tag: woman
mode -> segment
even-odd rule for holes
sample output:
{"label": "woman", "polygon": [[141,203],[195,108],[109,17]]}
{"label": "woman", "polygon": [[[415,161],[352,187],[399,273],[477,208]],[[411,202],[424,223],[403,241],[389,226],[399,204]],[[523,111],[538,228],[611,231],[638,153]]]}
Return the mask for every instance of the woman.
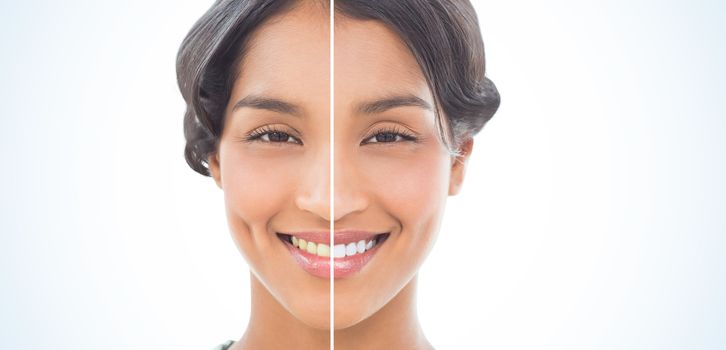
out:
{"label": "woman", "polygon": [[[468,2],[456,0],[335,1],[335,26],[331,29],[328,4],[323,1],[218,1],[194,26],[180,48],[177,64],[179,85],[188,107],[185,117],[186,160],[195,171],[212,177],[224,192],[228,224],[238,247],[251,269],[252,306],[249,326],[240,340],[221,345],[225,349],[322,349],[330,347],[330,256],[333,255],[335,348],[342,349],[431,349],[418,324],[415,305],[416,274],[437,235],[447,196],[458,193],[473,144],[472,138],[495,113],[500,100],[495,87],[484,75],[484,53],[475,13]],[[334,130],[330,130],[330,30],[334,28]],[[335,172],[332,214],[329,189],[331,162]],[[331,221],[334,227],[334,242],[328,241]]]}

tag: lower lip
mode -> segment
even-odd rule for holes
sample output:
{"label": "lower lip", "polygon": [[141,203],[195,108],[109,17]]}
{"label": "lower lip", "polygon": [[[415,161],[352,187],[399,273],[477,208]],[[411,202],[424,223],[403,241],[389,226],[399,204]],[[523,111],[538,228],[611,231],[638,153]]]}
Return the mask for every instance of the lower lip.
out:
{"label": "lower lip", "polygon": [[[387,237],[383,238],[379,237],[379,241],[373,249],[368,250],[361,254],[356,254],[352,256],[347,256],[343,258],[337,258],[333,259],[333,269],[334,278],[344,278],[349,277],[361,271],[366,264],[370,261],[378,250],[379,246],[384,242]],[[330,275],[330,258],[311,254],[293,246],[290,242],[282,240],[292,255],[295,261],[307,272],[315,276],[328,279]]]}

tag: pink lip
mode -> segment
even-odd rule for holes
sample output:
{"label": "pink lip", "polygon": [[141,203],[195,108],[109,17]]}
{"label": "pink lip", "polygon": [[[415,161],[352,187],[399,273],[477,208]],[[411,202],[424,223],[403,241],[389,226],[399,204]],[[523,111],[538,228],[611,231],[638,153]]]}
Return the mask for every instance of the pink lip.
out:
{"label": "pink lip", "polygon": [[[378,242],[372,249],[368,250],[361,254],[333,259],[333,269],[334,278],[343,278],[351,276],[361,271],[366,264],[371,260],[381,244],[385,241],[388,235],[381,235]],[[329,278],[330,274],[330,258],[314,255],[295,247],[288,241],[281,239],[284,243],[292,255],[295,261],[306,271],[317,277],[325,278]],[[340,230],[334,232],[334,242],[337,244],[345,244],[362,240],[369,240],[380,234],[365,231],[355,230]],[[311,242],[329,244],[330,240],[329,232],[319,231],[313,231],[309,232],[303,232],[285,233]]]}

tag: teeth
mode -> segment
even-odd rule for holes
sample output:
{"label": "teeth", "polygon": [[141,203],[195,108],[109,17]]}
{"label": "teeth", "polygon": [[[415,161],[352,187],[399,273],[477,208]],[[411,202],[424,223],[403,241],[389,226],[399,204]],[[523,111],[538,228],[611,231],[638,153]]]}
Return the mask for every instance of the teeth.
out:
{"label": "teeth", "polygon": [[311,254],[317,255],[317,246],[315,243],[309,242],[307,248],[307,252]]}
{"label": "teeth", "polygon": [[[375,247],[377,242],[373,239],[368,241],[362,240],[345,244],[340,244],[333,246],[333,250],[332,253],[334,258],[342,258],[348,256],[352,256],[356,254],[360,254]],[[331,246],[321,243],[307,242],[306,240],[291,236],[291,241],[292,245],[310,254],[317,255],[321,257],[329,257],[331,254]]]}
{"label": "teeth", "polygon": [[346,256],[351,256],[356,254],[357,252],[357,250],[356,243],[348,243],[350,244],[346,245]]}
{"label": "teeth", "polygon": [[356,244],[357,252],[357,253],[361,253],[365,252],[366,248],[366,242],[365,240],[361,240]]}
{"label": "teeth", "polygon": [[334,246],[334,258],[341,258],[346,256],[346,252],[345,245],[340,244]]}
{"label": "teeth", "polygon": [[330,255],[330,247],[327,245],[322,243],[317,245],[317,255],[323,257],[329,257]]}

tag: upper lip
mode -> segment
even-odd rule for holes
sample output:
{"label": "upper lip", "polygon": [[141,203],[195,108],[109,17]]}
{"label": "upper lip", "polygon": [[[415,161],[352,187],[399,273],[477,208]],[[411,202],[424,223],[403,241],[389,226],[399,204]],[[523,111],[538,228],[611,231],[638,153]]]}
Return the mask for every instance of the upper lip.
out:
{"label": "upper lip", "polygon": [[[378,235],[388,233],[384,231],[373,231],[357,229],[340,229],[334,231],[334,240],[335,244],[344,244],[361,241],[362,240],[368,241]],[[321,243],[330,245],[330,231],[303,231],[283,232],[279,232],[279,234],[289,235],[297,237],[299,239],[303,239],[309,242]]]}

